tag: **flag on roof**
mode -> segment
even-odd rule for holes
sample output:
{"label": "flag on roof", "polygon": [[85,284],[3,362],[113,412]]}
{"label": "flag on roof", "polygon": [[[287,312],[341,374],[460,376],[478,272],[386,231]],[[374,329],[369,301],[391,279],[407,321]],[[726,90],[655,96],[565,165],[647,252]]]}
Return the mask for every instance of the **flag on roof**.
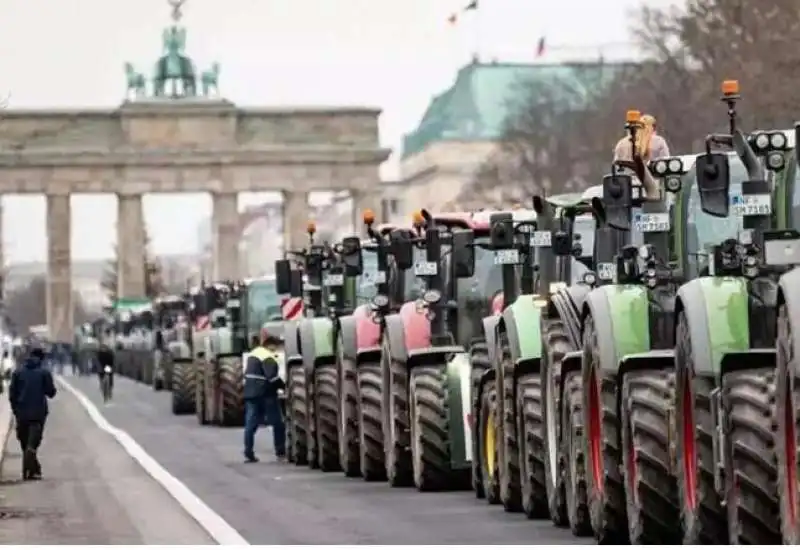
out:
{"label": "flag on roof", "polygon": [[458,12],[453,12],[448,18],[448,22],[451,24],[456,24],[458,21],[460,13],[465,13],[465,12],[477,10],[479,6],[478,0],[472,0]]}

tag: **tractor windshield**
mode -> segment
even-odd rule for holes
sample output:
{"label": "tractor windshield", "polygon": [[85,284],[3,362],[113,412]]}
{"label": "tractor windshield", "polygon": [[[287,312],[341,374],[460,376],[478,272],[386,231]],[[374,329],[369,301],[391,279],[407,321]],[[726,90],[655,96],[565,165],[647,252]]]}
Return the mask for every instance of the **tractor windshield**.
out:
{"label": "tractor windshield", "polygon": [[[730,238],[736,238],[739,232],[743,227],[743,217],[731,215],[726,218],[714,217],[703,212],[701,208],[699,193],[697,188],[694,167],[687,173],[688,181],[689,197],[687,203],[687,234],[685,243],[688,263],[691,274],[703,274],[708,265],[708,261],[705,255],[711,247]],[[737,195],[742,193],[742,183],[748,178],[746,169],[741,161],[731,154],[729,163],[730,169],[730,195]]]}
{"label": "tractor windshield", "polygon": [[489,298],[502,289],[502,266],[495,263],[494,258],[495,254],[490,245],[490,238],[486,236],[475,237],[475,269],[473,277],[464,280],[459,286],[463,289],[480,294],[475,298]]}
{"label": "tractor windshield", "polygon": [[358,276],[356,282],[356,290],[357,294],[356,299],[357,305],[369,303],[377,293],[376,278],[378,267],[377,250],[363,249],[363,270],[362,275]]}
{"label": "tractor windshield", "polygon": [[596,222],[594,218],[591,214],[585,214],[576,217],[573,226],[573,236],[580,236],[581,253],[579,258],[571,258],[571,280],[570,284],[574,284],[582,280],[584,272],[588,271],[593,264],[595,234],[596,228]]}
{"label": "tractor windshield", "polygon": [[276,288],[276,280],[257,280],[251,282],[247,288],[247,319],[248,331],[250,334],[257,333],[265,322],[281,318],[281,306],[278,294]]}

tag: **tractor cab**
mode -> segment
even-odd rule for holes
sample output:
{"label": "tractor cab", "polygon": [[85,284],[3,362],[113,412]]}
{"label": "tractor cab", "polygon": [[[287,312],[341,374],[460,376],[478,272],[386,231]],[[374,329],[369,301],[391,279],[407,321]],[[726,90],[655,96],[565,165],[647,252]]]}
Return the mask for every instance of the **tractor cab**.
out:
{"label": "tractor cab", "polygon": [[309,238],[308,247],[297,250],[287,251],[286,258],[276,261],[275,265],[277,290],[280,295],[287,294],[292,298],[302,298],[304,303],[304,311],[307,317],[320,317],[326,315],[327,307],[325,297],[331,293],[329,289],[334,286],[338,287],[339,274],[343,283],[344,276],[336,270],[325,279],[326,267],[330,267],[331,253],[331,247],[326,243],[320,244],[315,240],[316,224],[310,221],[307,226],[307,233]]}
{"label": "tractor cab", "polygon": [[281,305],[280,297],[277,291],[277,282],[275,276],[267,276],[251,279],[247,279],[240,284],[245,288],[241,293],[241,312],[246,329],[246,336],[247,342],[251,342],[254,337],[258,337],[262,329],[269,329],[273,331],[279,331],[282,324]]}

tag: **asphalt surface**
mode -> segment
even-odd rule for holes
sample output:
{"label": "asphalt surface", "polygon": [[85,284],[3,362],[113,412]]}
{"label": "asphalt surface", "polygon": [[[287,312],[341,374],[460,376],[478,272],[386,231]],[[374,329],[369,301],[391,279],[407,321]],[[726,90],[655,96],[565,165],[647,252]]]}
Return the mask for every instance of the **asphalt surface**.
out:
{"label": "asphalt surface", "polygon": [[[99,544],[192,544],[197,545],[214,543],[205,530],[180,507],[178,503],[131,458],[113,437],[99,428],[74,396],[62,390],[51,403],[51,413],[45,428],[44,441],[40,453],[44,479],[36,481],[22,481],[21,452],[12,428],[7,440],[0,484],[0,544]],[[8,395],[4,393],[0,397],[4,402]]]}
{"label": "asphalt surface", "polygon": [[128,434],[165,469],[184,484],[252,544],[588,544],[592,539],[576,539],[567,530],[556,528],[548,521],[529,521],[520,514],[511,514],[477,499],[469,492],[421,494],[414,489],[392,489],[385,483],[371,483],[346,478],[340,473],[325,473],[274,461],[271,449],[271,433],[264,428],[257,433],[256,452],[263,462],[245,465],[242,460],[242,429],[205,427],[199,426],[194,416],[173,416],[170,410],[170,395],[120,377],[115,382],[115,394],[112,403],[103,406],[96,377],[81,378],[69,377],[68,382],[92,400],[110,423]]}

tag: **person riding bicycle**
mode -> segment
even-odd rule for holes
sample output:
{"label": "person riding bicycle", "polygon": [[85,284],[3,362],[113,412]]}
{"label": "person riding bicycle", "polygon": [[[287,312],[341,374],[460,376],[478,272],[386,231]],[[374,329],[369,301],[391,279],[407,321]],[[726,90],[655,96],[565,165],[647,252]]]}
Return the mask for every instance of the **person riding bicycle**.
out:
{"label": "person riding bicycle", "polygon": [[[640,156],[646,166],[652,160],[671,156],[666,140],[657,132],[656,118],[651,115],[642,115],[636,125],[636,153]],[[614,161],[633,161],[631,136],[627,135],[619,140],[614,149]],[[649,170],[645,170],[643,185],[645,190],[646,197],[656,199],[660,196],[659,186]]]}
{"label": "person riding bicycle", "polygon": [[109,389],[113,391],[114,379],[114,372],[115,368],[114,353],[110,347],[104,344],[100,348],[97,353],[97,373],[101,388],[102,390],[104,378],[107,376],[109,377]]}

